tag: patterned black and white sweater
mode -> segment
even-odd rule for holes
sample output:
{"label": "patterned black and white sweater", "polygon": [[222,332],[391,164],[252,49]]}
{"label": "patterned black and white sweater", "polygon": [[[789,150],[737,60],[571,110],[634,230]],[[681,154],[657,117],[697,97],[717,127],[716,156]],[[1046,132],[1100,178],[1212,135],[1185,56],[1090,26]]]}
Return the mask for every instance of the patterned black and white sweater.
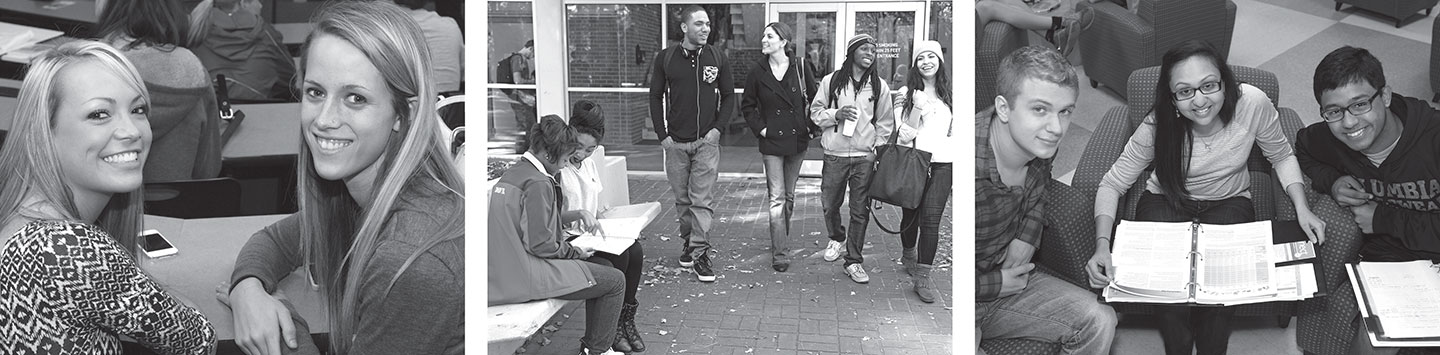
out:
{"label": "patterned black and white sweater", "polygon": [[127,336],[160,354],[210,354],[215,348],[215,335],[212,326],[199,311],[183,305],[140,270],[133,258],[104,231],[92,225],[62,221],[36,221],[27,224],[0,247],[0,354],[122,354],[122,347],[118,335]]}

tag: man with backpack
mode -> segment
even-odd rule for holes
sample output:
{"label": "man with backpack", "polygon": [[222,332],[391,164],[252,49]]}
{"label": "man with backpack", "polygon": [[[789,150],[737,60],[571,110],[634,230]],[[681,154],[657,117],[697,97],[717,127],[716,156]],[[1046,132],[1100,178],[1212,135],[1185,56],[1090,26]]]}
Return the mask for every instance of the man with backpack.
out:
{"label": "man with backpack", "polygon": [[[822,79],[810,106],[811,117],[822,133],[821,141],[825,154],[822,169],[822,206],[826,226],[830,240],[823,254],[825,261],[833,261],[839,258],[842,246],[846,249],[844,268],[847,275],[857,283],[868,283],[869,278],[862,265],[864,240],[870,216],[868,186],[877,146],[884,144],[895,127],[894,110],[890,89],[878,76],[873,65],[876,59],[874,38],[866,34],[858,34],[847,41],[847,57],[839,69]],[[840,217],[840,206],[845,200],[847,184],[849,191],[849,207],[850,213],[848,233]]]}
{"label": "man with backpack", "polygon": [[723,53],[706,43],[710,30],[710,20],[705,10],[695,4],[684,8],[680,15],[681,29],[685,36],[680,44],[661,51],[655,56],[650,93],[650,113],[655,132],[664,150],[666,174],[676,198],[677,215],[680,219],[679,235],[687,243],[679,262],[682,267],[691,267],[701,282],[714,282],[716,278],[708,254],[711,248],[708,237],[713,223],[712,191],[718,177],[721,127],[734,115],[736,98],[729,61]]}
{"label": "man with backpack", "polygon": [[[534,69],[531,63],[534,53],[533,40],[528,40],[522,49],[513,53],[498,63],[496,70],[496,83],[515,84],[531,84],[535,83]],[[512,112],[520,130],[526,130],[537,121],[535,94],[523,89],[501,89],[505,94],[512,99]]]}

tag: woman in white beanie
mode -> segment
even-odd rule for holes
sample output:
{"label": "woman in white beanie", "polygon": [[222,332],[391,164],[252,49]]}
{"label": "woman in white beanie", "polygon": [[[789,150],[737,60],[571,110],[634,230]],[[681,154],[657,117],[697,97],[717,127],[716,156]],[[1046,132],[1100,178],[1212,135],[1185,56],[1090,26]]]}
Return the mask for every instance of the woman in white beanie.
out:
{"label": "woman in white beanie", "polygon": [[903,209],[901,238],[903,249],[902,259],[906,272],[912,276],[915,291],[921,300],[927,303],[933,302],[938,293],[930,276],[938,246],[939,225],[952,188],[953,162],[958,152],[959,142],[954,136],[950,79],[943,58],[941,45],[935,41],[923,41],[916,46],[914,59],[910,66],[907,85],[898,91],[902,94],[896,97],[895,116],[898,121],[899,141],[931,154],[930,173],[920,207],[916,209]]}

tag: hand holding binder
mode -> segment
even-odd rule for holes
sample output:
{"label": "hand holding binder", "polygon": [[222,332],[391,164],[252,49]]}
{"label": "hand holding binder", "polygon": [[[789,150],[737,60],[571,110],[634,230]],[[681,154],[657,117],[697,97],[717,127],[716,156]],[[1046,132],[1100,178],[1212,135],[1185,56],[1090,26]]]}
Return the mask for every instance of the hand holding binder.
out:
{"label": "hand holding binder", "polygon": [[1108,248],[1101,250],[1098,246],[1096,251],[1086,263],[1086,269],[1091,288],[1103,288],[1110,284],[1113,280],[1112,278],[1116,271],[1112,260],[1112,256]]}

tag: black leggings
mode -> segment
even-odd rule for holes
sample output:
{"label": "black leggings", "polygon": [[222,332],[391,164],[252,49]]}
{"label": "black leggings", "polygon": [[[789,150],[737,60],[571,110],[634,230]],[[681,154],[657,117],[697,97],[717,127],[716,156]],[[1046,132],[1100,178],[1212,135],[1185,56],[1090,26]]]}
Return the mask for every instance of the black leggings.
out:
{"label": "black leggings", "polygon": [[643,248],[638,241],[620,255],[614,255],[596,251],[595,256],[609,261],[611,265],[623,273],[625,278],[624,301],[628,304],[637,304],[636,293],[641,279],[644,266],[643,253]]}
{"label": "black leggings", "polygon": [[951,194],[953,174],[953,163],[931,163],[931,177],[927,182],[921,204],[917,209],[902,209],[901,228],[910,224],[910,228],[902,230],[900,234],[903,248],[919,248],[917,263],[923,265],[933,265],[934,259],[938,249],[939,229],[946,204]]}
{"label": "black leggings", "polygon": [[[1160,319],[1160,331],[1166,354],[1172,355],[1181,354],[1188,355],[1197,349],[1199,355],[1222,355],[1227,353],[1229,337],[1232,331],[1230,324],[1236,307],[1183,306],[1167,305],[1155,307]],[[1197,220],[1201,223],[1220,224],[1234,224],[1255,221],[1254,206],[1249,198],[1237,197],[1216,201],[1183,200],[1179,210],[1170,205],[1164,196],[1147,192],[1143,193],[1138,203],[1136,220],[1143,221],[1178,222]]]}

